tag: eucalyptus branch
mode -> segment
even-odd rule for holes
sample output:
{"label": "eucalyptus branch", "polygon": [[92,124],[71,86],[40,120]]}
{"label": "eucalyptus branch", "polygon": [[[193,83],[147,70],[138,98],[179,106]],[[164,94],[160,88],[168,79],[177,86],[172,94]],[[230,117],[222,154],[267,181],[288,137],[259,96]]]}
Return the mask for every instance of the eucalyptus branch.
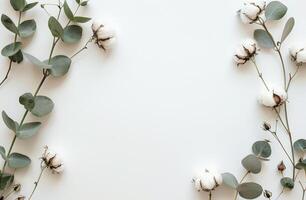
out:
{"label": "eucalyptus branch", "polygon": [[[243,183],[243,182],[250,173],[250,171],[247,171],[243,177],[241,179],[239,183],[239,184]],[[238,191],[235,192],[234,200],[237,200],[238,195]]]}
{"label": "eucalyptus branch", "polygon": [[286,89],[287,93],[290,87],[290,85],[292,81],[296,76],[301,66],[302,65],[297,65],[297,67],[293,75],[292,76],[290,72],[289,77],[289,79]]}
{"label": "eucalyptus branch", "polygon": [[305,188],[300,180],[299,183],[302,189],[302,200],[304,200],[306,191],[306,186]]}
{"label": "eucalyptus branch", "polygon": [[89,49],[88,48],[88,44],[92,42],[94,38],[92,36],[85,44],[83,47],[70,57],[72,59],[79,54],[85,50]]}
{"label": "eucalyptus branch", "polygon": [[262,73],[261,73],[255,60],[255,58],[251,58],[251,60],[255,67],[258,75],[265,87],[269,92],[269,88],[266,82],[263,77]]}
{"label": "eucalyptus branch", "polygon": [[29,198],[27,199],[30,200],[31,200],[37,188],[43,174],[46,168],[47,167],[41,167],[41,170],[39,175],[37,179],[34,184],[34,187],[31,193]]}

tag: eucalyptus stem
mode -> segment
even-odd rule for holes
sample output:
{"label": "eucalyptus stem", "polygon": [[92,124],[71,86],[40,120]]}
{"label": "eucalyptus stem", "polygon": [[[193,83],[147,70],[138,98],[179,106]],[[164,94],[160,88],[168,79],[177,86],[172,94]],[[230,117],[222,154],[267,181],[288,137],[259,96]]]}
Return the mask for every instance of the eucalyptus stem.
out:
{"label": "eucalyptus stem", "polygon": [[300,180],[299,183],[301,187],[303,192],[302,195],[302,200],[304,200],[306,191],[306,186],[305,188]]}
{"label": "eucalyptus stem", "polygon": [[83,47],[70,57],[72,59],[73,58],[85,50],[88,49],[88,44],[93,41],[93,37],[91,37],[85,44]]}
{"label": "eucalyptus stem", "polygon": [[[239,184],[241,184],[250,173],[250,171],[247,171],[240,181]],[[237,200],[238,195],[238,191],[235,192],[234,200]]]}
{"label": "eucalyptus stem", "polygon": [[27,199],[30,200],[31,200],[37,188],[42,176],[44,171],[46,168],[47,167],[43,167],[42,166],[41,171],[36,182],[34,183],[34,187],[29,198]]}
{"label": "eucalyptus stem", "polygon": [[265,87],[269,92],[269,87],[268,87],[266,82],[263,77],[261,72],[260,72],[257,64],[254,58],[251,59],[251,60],[255,67],[258,75]]}
{"label": "eucalyptus stem", "polygon": [[209,195],[209,200],[212,200],[212,192],[210,190]]}

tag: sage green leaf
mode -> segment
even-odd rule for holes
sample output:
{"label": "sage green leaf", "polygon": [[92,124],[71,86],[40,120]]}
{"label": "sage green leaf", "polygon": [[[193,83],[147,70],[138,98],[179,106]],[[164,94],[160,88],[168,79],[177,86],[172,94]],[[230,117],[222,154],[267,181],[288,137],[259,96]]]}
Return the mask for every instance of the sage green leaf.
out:
{"label": "sage green leaf", "polygon": [[55,17],[50,17],[48,23],[49,28],[51,32],[54,37],[61,37],[61,36],[63,33],[63,29],[61,25]]}
{"label": "sage green leaf", "polygon": [[278,1],[272,1],[266,6],[265,15],[267,20],[278,20],[282,18],[286,13],[287,11],[287,7],[285,5]]}
{"label": "sage green leaf", "polygon": [[24,106],[25,109],[29,111],[31,111],[34,107],[35,104],[34,97],[31,93],[27,93],[23,94],[23,95],[19,97],[19,103]]}
{"label": "sage green leaf", "polygon": [[16,133],[17,130],[19,125],[18,124],[17,122],[12,119],[7,115],[5,111],[2,111],[2,117],[4,122],[9,129]]}
{"label": "sage green leaf", "polygon": [[252,150],[255,155],[260,157],[267,158],[271,156],[271,152],[272,152],[270,144],[266,141],[258,141],[254,143],[252,147]]}
{"label": "sage green leaf", "polygon": [[283,177],[285,178],[282,178],[280,182],[281,182],[281,184],[284,188],[293,189],[294,187],[294,182],[291,178],[287,177]]}
{"label": "sage green leaf", "polygon": [[82,36],[82,28],[80,26],[76,25],[69,25],[71,26],[67,26],[64,30],[62,37],[63,42],[72,44],[75,43],[79,42]]}
{"label": "sage green leaf", "polygon": [[13,184],[14,179],[14,175],[9,174],[5,173],[1,175],[1,172],[0,175],[0,190],[3,190],[8,187],[11,186],[12,182]]}
{"label": "sage green leaf", "polygon": [[80,23],[85,23],[91,20],[92,19],[88,17],[76,16],[75,16],[73,20],[73,22]]}
{"label": "sage green leaf", "polygon": [[31,111],[32,114],[38,117],[42,117],[47,115],[53,110],[54,106],[54,104],[51,99],[45,96],[36,96],[35,99],[35,105],[33,109]]}
{"label": "sage green leaf", "polygon": [[83,3],[82,1],[80,5],[83,6],[87,6],[88,2],[89,1],[83,1]]}
{"label": "sage green leaf", "polygon": [[21,50],[20,49],[17,53],[12,56],[9,56],[9,57],[13,62],[20,63],[23,61],[23,54]]}
{"label": "sage green leaf", "polygon": [[306,151],[306,140],[304,139],[300,139],[295,142],[294,143],[294,148],[296,152],[301,153],[305,153]]}
{"label": "sage green leaf", "polygon": [[81,3],[80,0],[76,0],[76,3],[79,4]]}
{"label": "sage green leaf", "polygon": [[237,190],[240,196],[247,199],[254,199],[258,197],[262,194],[263,190],[261,185],[258,184],[253,182],[246,182],[248,183],[243,183],[239,185],[238,184]]}
{"label": "sage green leaf", "polygon": [[74,19],[74,15],[69,6],[66,0],[65,1],[63,7],[64,7],[64,11],[69,20],[73,20]]}
{"label": "sage green leaf", "polygon": [[2,146],[0,146],[0,154],[3,159],[6,160],[6,152],[4,147]]}
{"label": "sage green leaf", "polygon": [[8,166],[15,169],[18,169],[26,167],[31,163],[31,159],[25,155],[18,153],[13,153],[8,156]]}
{"label": "sage green leaf", "polygon": [[236,189],[239,183],[238,182],[236,178],[233,174],[229,173],[224,173],[222,174],[223,184],[224,184],[229,187],[233,189]]}
{"label": "sage green leaf", "polygon": [[27,53],[23,53],[28,60],[34,65],[40,69],[50,69],[51,67],[51,65],[49,65],[41,61],[37,58]]}
{"label": "sage green leaf", "polygon": [[254,33],[254,37],[257,42],[261,47],[266,48],[275,48],[274,43],[271,37],[265,30],[261,29],[256,29]]}
{"label": "sage green leaf", "polygon": [[12,43],[6,46],[2,49],[1,54],[6,57],[9,57],[14,55],[20,51],[21,49],[21,44],[23,43],[19,42],[15,42],[17,43]]}
{"label": "sage green leaf", "polygon": [[23,124],[21,127],[20,126],[16,134],[17,138],[22,139],[27,139],[35,135],[38,131],[41,125],[41,122],[33,122],[29,123]]}
{"label": "sage green leaf", "polygon": [[55,77],[59,77],[65,75],[69,70],[71,63],[71,59],[69,57],[62,55],[58,55],[52,58],[51,57],[50,63],[52,66],[51,70],[50,68],[49,70],[50,74]]}
{"label": "sage green leaf", "polygon": [[306,159],[302,160],[301,158],[297,164],[296,164],[295,168],[300,169],[298,170],[303,170],[303,168],[306,174]]}
{"label": "sage green leaf", "polygon": [[35,7],[38,3],[39,2],[35,2],[27,4],[23,10],[23,12],[25,12]]}
{"label": "sage green leaf", "polygon": [[13,21],[6,15],[2,14],[1,19],[2,24],[10,31],[16,34],[18,34],[18,30],[17,27]]}
{"label": "sage green leaf", "polygon": [[10,0],[10,2],[12,6],[15,11],[23,11],[23,9],[24,9],[26,5],[26,1],[24,0]]}
{"label": "sage green leaf", "polygon": [[261,163],[259,159],[255,156],[251,154],[247,156],[241,161],[243,162],[241,162],[244,168],[248,171],[254,174],[258,174],[261,170]]}
{"label": "sage green leaf", "polygon": [[24,38],[32,36],[35,33],[36,29],[36,22],[33,20],[28,20],[23,22],[19,25],[18,29],[20,37]]}
{"label": "sage green leaf", "polygon": [[281,42],[284,42],[285,40],[291,32],[294,26],[295,22],[294,18],[292,17],[290,18],[289,18],[285,25],[282,35],[281,40]]}

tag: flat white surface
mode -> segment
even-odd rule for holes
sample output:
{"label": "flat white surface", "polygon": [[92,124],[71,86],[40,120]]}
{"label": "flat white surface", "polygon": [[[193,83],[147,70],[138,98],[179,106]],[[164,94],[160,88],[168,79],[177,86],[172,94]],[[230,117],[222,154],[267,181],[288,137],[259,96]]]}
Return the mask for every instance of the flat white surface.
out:
{"label": "flat white surface", "polygon": [[[261,85],[252,66],[248,64],[238,69],[232,61],[232,54],[237,44],[244,38],[252,35],[253,26],[243,26],[234,13],[240,8],[242,1],[174,0],[92,0],[83,13],[106,22],[115,28],[117,33],[117,45],[113,52],[107,56],[93,45],[84,53],[73,60],[73,66],[68,75],[62,78],[48,79],[40,93],[51,97],[55,103],[54,113],[43,119],[44,124],[38,135],[31,140],[17,142],[14,150],[23,152],[31,156],[33,163],[29,168],[16,172],[17,180],[24,184],[21,194],[28,195],[39,172],[39,159],[45,145],[49,145],[63,156],[66,167],[65,173],[60,176],[46,173],[42,180],[34,199],[50,200],[55,198],[59,200],[76,199],[138,200],[198,200],[207,198],[207,193],[199,193],[194,190],[191,181],[196,172],[214,165],[221,172],[233,172],[239,179],[244,172],[239,160],[251,152],[250,146],[257,140],[272,138],[260,129],[263,119],[272,121],[275,117],[269,110],[261,108],[256,101]],[[41,78],[41,73],[26,61],[21,65],[15,65],[6,84],[0,90],[0,108],[19,121],[24,110],[18,103],[18,97],[25,92],[33,92]],[[303,67],[294,82],[290,95],[289,113],[295,138],[305,137],[306,71]],[[34,37],[28,41],[25,50],[44,60],[48,55],[52,39],[47,27],[48,16],[38,7],[26,15],[23,19],[35,17],[38,23],[38,31]],[[296,27],[284,47],[284,54],[290,70],[295,70],[288,58],[287,47],[297,41],[306,44],[306,15],[304,10],[306,2],[285,0],[289,10],[287,17],[292,16],[296,17]],[[262,175],[250,176],[248,180],[255,180],[276,194],[280,191],[279,176],[276,171],[276,166],[285,156],[273,139],[273,152],[272,161],[264,163]],[[262,50],[257,58],[260,66],[265,69],[264,74],[271,82],[281,83],[281,73],[278,57],[274,52]],[[7,148],[13,136],[1,121],[0,126],[0,142]],[[214,194],[215,199],[233,199],[234,192],[221,186]],[[66,53],[70,55],[82,45],[64,47],[61,43],[56,49],[55,54]],[[1,47],[13,41],[12,35],[1,26]],[[16,20],[17,16],[10,7],[8,2],[3,1],[0,8],[0,13],[6,13]],[[269,25],[274,33],[279,37],[285,20]],[[282,199],[301,199],[301,189],[297,186],[294,191]],[[1,57],[0,64],[1,77],[6,72],[8,61]],[[86,24],[84,35],[90,37],[90,24]],[[37,120],[33,117],[28,117],[26,121]],[[292,173],[288,169],[287,176]]]}

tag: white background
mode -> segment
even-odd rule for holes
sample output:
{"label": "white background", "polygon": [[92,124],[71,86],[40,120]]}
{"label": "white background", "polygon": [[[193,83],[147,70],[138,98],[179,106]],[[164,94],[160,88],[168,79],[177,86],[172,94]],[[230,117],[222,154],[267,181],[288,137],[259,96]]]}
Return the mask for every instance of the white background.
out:
{"label": "white background", "polygon": [[[39,172],[39,158],[45,145],[49,145],[63,156],[67,170],[61,175],[45,174],[34,199],[50,200],[55,198],[59,200],[76,199],[140,200],[198,200],[207,198],[207,194],[195,192],[191,182],[193,176],[200,170],[214,166],[221,172],[232,172],[239,180],[245,172],[240,163],[241,159],[251,152],[251,145],[257,140],[273,138],[260,129],[263,120],[273,121],[275,117],[272,112],[259,106],[256,99],[262,86],[256,75],[254,67],[250,64],[237,68],[232,61],[232,55],[236,46],[243,38],[250,37],[255,26],[243,26],[236,16],[236,11],[242,6],[242,1],[174,0],[91,0],[89,6],[81,12],[87,15],[102,20],[114,27],[117,33],[117,43],[114,50],[107,55],[93,44],[87,51],[73,60],[73,65],[68,75],[62,78],[49,78],[40,93],[53,99],[55,106],[53,113],[42,119],[44,124],[37,136],[30,140],[17,142],[14,150],[30,155],[33,161],[31,166],[16,173],[17,181],[23,184],[22,194],[28,195]],[[6,84],[0,90],[0,108],[19,121],[25,109],[18,103],[18,97],[25,92],[33,92],[41,78],[41,73],[26,60],[22,65],[15,65]],[[290,93],[289,114],[295,139],[305,137],[306,70],[302,69],[294,82]],[[25,51],[33,54],[42,59],[47,58],[52,39],[47,27],[48,16],[38,7],[26,14],[23,19],[37,18],[38,30],[33,39],[25,41]],[[289,60],[287,48],[296,41],[306,45],[306,15],[304,11],[306,1],[285,1],[289,8],[288,15],[296,17],[296,27],[284,46],[284,53],[290,72],[295,69]],[[262,175],[250,176],[248,180],[256,180],[275,194],[281,190],[276,166],[283,158],[290,165],[273,139],[273,156],[270,162],[264,163]],[[278,57],[274,52],[262,50],[257,58],[259,64],[268,80],[272,82],[281,83],[281,73]],[[81,44],[65,47],[61,43],[56,49],[55,54],[65,53],[71,55],[91,36],[90,23],[84,26],[84,39]],[[13,136],[1,121],[0,126],[1,145],[8,147]],[[221,186],[213,194],[216,199],[233,199],[234,192]],[[18,15],[11,9],[8,1],[2,0],[0,12],[7,14],[16,20]],[[1,26],[1,47],[13,41],[13,35]],[[279,38],[285,20],[268,25]],[[301,190],[298,185],[294,191],[282,199],[301,199]],[[7,70],[8,62],[4,57],[0,59],[1,78]],[[42,120],[29,116],[26,121]],[[286,175],[292,174],[289,168]],[[69,5],[75,5],[72,0]]]}

